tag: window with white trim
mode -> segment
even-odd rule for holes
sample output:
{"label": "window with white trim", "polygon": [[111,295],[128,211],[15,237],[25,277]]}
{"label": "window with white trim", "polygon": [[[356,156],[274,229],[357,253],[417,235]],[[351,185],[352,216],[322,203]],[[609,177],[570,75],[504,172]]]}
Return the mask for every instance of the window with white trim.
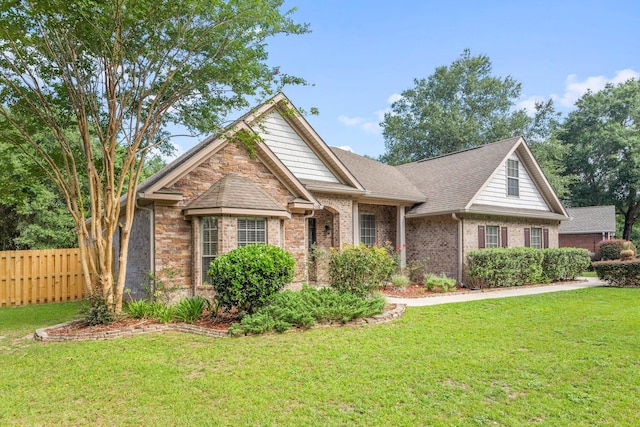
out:
{"label": "window with white trim", "polygon": [[499,248],[499,226],[491,226],[487,225],[485,229],[485,248]]}
{"label": "window with white trim", "polygon": [[530,247],[537,249],[541,249],[542,247],[542,228],[531,228],[530,235]]}
{"label": "window with white trim", "polygon": [[519,161],[517,160],[507,159],[507,195],[512,196],[519,197]]}
{"label": "window with white trim", "polygon": [[208,272],[210,264],[217,254],[218,244],[218,225],[216,217],[202,217],[200,225],[201,231],[201,250],[202,272],[202,282],[208,282]]}
{"label": "window with white trim", "polygon": [[373,246],[376,242],[376,221],[375,214],[363,213],[360,216],[360,242],[368,246]]}
{"label": "window with white trim", "polygon": [[266,244],[266,222],[265,218],[237,218],[237,240],[238,247],[240,247],[252,244]]}

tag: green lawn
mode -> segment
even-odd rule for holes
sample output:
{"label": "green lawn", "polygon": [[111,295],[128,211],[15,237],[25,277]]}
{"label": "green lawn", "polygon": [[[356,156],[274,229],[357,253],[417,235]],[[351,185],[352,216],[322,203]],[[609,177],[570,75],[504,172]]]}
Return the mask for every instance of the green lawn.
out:
{"label": "green lawn", "polygon": [[234,339],[213,339],[184,334],[147,335],[109,341],[42,344],[22,339],[27,330],[69,319],[76,303],[0,309],[0,391],[0,425],[261,425],[265,426],[354,425],[420,426],[425,425],[497,425],[514,426],[637,425],[640,417],[640,289],[594,288],[568,292],[408,309],[401,320],[377,326],[331,329]]}
{"label": "green lawn", "polygon": [[596,272],[594,271],[585,271],[580,274],[580,277],[589,277],[596,278],[598,277]]}

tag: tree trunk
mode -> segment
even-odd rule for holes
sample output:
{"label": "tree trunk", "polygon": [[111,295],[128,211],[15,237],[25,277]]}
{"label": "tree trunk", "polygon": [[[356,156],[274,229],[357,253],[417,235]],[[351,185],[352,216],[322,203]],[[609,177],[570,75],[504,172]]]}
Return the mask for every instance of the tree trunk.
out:
{"label": "tree trunk", "polygon": [[622,238],[625,240],[631,240],[632,231],[635,220],[635,215],[632,214],[631,211],[627,211],[629,212],[625,213],[625,218]]}

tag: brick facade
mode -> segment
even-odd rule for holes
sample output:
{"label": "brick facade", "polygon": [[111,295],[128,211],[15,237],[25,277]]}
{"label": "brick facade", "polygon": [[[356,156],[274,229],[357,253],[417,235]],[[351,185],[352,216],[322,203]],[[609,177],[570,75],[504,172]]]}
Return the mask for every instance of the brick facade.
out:
{"label": "brick facade", "polygon": [[449,215],[436,216],[407,219],[406,228],[407,262],[424,263],[426,272],[436,274],[444,274],[451,278],[456,278],[458,266],[457,222]]}
{"label": "brick facade", "polygon": [[478,235],[478,226],[492,226],[507,227],[508,247],[525,247],[525,242],[524,232],[525,228],[540,228],[549,230],[549,248],[558,248],[558,221],[548,221],[540,220],[524,221],[518,218],[494,216],[479,216],[468,216],[463,219],[463,249],[465,253],[471,250],[475,250],[479,248]]}
{"label": "brick facade", "polygon": [[[183,209],[223,177],[232,174],[247,178],[256,186],[267,193],[285,209],[295,196],[259,159],[250,157],[244,147],[229,143],[167,187],[168,191],[184,195],[184,199],[176,204],[161,203],[149,204],[154,213],[153,222],[155,229],[155,271],[159,276],[169,268],[176,273],[169,285],[181,287],[184,295],[199,289],[204,275],[200,253],[200,217],[184,217]],[[507,217],[474,215],[466,214],[462,219],[462,241],[458,240],[459,222],[451,214],[407,219],[405,224],[406,238],[406,258],[408,262],[424,263],[427,272],[458,278],[458,248],[462,247],[463,255],[478,248],[478,225],[508,227],[508,247],[524,246],[524,228],[538,228],[549,229],[549,247],[559,247],[558,221],[533,220],[529,221]],[[379,244],[390,243],[393,247],[397,247],[398,206],[359,203],[353,196],[318,192],[313,195],[325,208],[314,212],[317,247],[328,252],[329,248],[353,243],[360,231],[352,229],[359,221],[353,214],[370,213],[376,216],[376,239]],[[289,220],[275,217],[266,218],[267,243],[281,247],[289,252],[296,260],[295,284],[311,280],[321,283],[327,283],[327,264],[312,265],[307,256],[309,241],[308,216],[296,212]],[[139,274],[150,262],[150,252],[136,249],[148,244],[149,236],[143,228],[150,225],[149,211],[138,210],[132,236],[132,274]],[[225,253],[237,248],[237,216],[218,214],[218,253]],[[590,251],[596,242],[591,241]]]}
{"label": "brick facade", "polygon": [[374,214],[376,219],[376,240],[380,245],[384,245],[387,241],[394,249],[397,245],[396,243],[397,213],[397,207],[393,206],[374,205],[361,203],[357,206],[360,214],[367,213]]}
{"label": "brick facade", "polygon": [[[325,207],[325,210],[333,214],[332,220],[330,225],[331,238],[332,240],[331,247],[339,247],[343,244],[353,244],[353,200],[347,196],[324,194],[320,193],[313,196]],[[326,222],[317,223],[318,237],[320,233],[324,233]]]}
{"label": "brick facade", "polygon": [[[155,267],[157,272],[170,268],[176,272],[172,285],[194,290],[201,283],[196,283],[196,276],[202,277],[200,256],[193,256],[199,253],[199,227],[193,223],[198,221],[198,217],[186,218],[181,211],[217,181],[230,173],[248,178],[258,187],[265,191],[286,208],[288,201],[294,197],[270,170],[257,159],[250,158],[244,147],[231,143],[204,161],[187,175],[182,177],[167,189],[185,195],[184,200],[174,205],[155,205]],[[306,234],[305,222],[301,215],[293,214],[291,220],[284,221],[278,218],[266,218],[267,243],[282,247],[290,253],[296,261],[295,282],[306,281]],[[218,253],[225,253],[237,247],[237,216],[218,215]]]}
{"label": "brick facade", "polygon": [[606,233],[603,239],[603,233],[587,233],[583,234],[559,234],[559,247],[574,247],[587,249],[590,253],[594,254],[597,259],[598,255],[598,243],[608,238],[608,233]]}

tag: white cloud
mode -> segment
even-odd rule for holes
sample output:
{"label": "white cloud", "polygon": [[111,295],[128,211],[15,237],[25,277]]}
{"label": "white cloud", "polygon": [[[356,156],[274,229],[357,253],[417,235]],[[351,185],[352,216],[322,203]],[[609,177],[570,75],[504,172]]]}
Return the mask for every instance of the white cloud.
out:
{"label": "white cloud", "polygon": [[398,94],[399,93],[395,93],[388,97],[387,101],[390,105],[391,104],[401,99],[402,99],[402,95]]}
{"label": "white cloud", "polygon": [[535,107],[536,103],[542,102],[545,100],[541,97],[536,96],[532,96],[517,103],[516,108],[519,110],[524,109],[529,117],[533,117],[535,114]]}
{"label": "white cloud", "polygon": [[352,127],[354,126],[359,127],[367,133],[376,134],[380,133],[380,127],[378,123],[371,120],[360,117],[349,117],[344,115],[338,117],[339,121],[344,124]]}
{"label": "white cloud", "polygon": [[162,159],[168,164],[180,156],[185,153],[186,150],[179,144],[173,141],[171,141],[171,143],[174,147],[174,151],[172,155],[169,155],[161,154]]}
{"label": "white cloud", "polygon": [[624,69],[616,73],[614,77],[608,78],[604,75],[587,77],[584,81],[579,81],[576,75],[574,74],[569,75],[566,80],[566,87],[564,95],[558,98],[560,105],[567,107],[573,107],[576,101],[581,97],[589,90],[595,93],[605,88],[607,83],[618,84],[623,83],[631,78],[640,79],[640,73],[630,69]]}
{"label": "white cloud", "polygon": [[344,115],[342,115],[338,117],[339,121],[348,126],[357,126],[367,121],[365,119],[360,117],[356,117],[352,118]]}
{"label": "white cloud", "polygon": [[354,152],[351,146],[339,146],[335,147],[346,151],[353,152]]}
{"label": "white cloud", "polygon": [[[372,116],[374,116],[369,118],[357,117],[351,117],[344,115],[339,116],[338,120],[345,125],[358,127],[366,133],[373,134],[381,134],[382,130],[380,122],[384,120],[384,115],[392,110],[387,106],[386,108],[373,111]],[[387,103],[390,104],[402,98],[401,94],[394,93],[387,98]]]}

